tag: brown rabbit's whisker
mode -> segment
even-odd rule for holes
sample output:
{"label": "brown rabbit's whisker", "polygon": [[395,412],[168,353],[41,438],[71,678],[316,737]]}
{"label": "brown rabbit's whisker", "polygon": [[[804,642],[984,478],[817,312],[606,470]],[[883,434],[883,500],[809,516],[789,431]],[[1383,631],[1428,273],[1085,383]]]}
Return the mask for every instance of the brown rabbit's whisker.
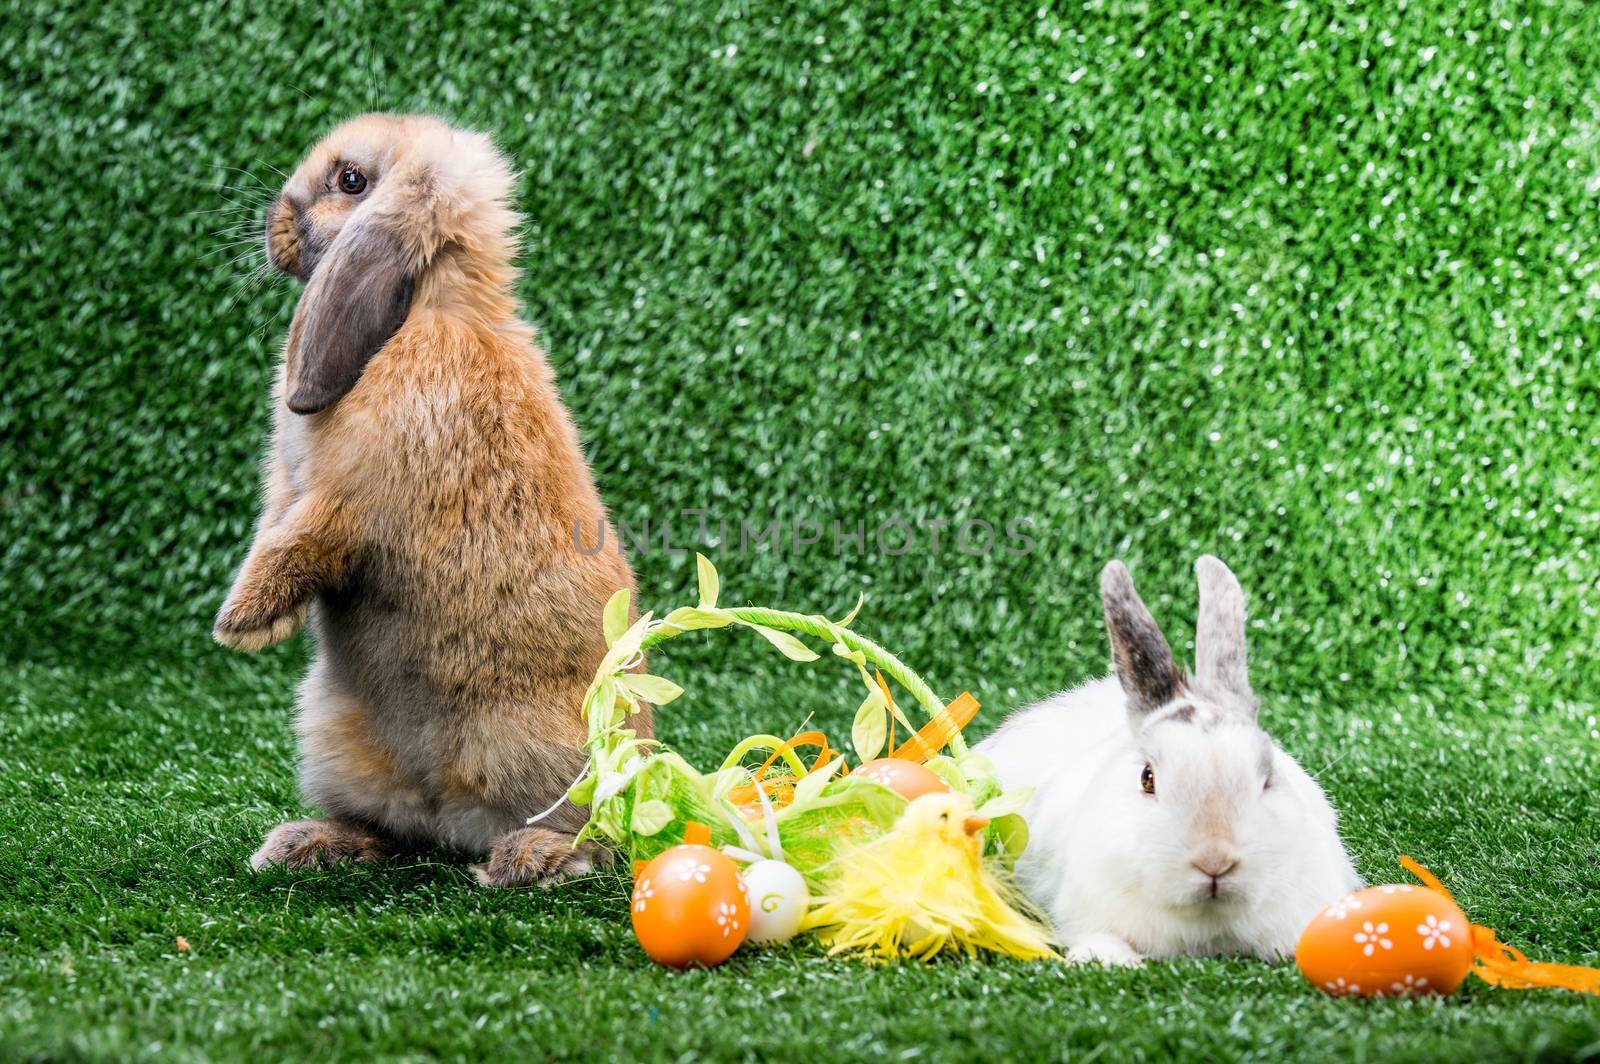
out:
{"label": "brown rabbit's whisker", "polygon": [[254,214],[259,212],[264,205],[254,205],[230,203],[223,206],[206,209],[201,209],[185,212],[185,216],[199,216],[229,213],[229,212],[241,214],[247,213]]}
{"label": "brown rabbit's whisker", "polygon": [[257,227],[251,227],[213,234],[215,239],[221,246],[241,246],[248,243],[259,244],[263,242],[262,234],[257,231]]}
{"label": "brown rabbit's whisker", "polygon": [[263,288],[266,282],[277,279],[280,275],[267,264],[262,264],[247,279],[245,291],[247,295],[255,293]]}
{"label": "brown rabbit's whisker", "polygon": [[271,276],[273,271],[267,263],[261,261],[244,278],[245,291],[248,293],[254,291],[266,279]]}
{"label": "brown rabbit's whisker", "polygon": [[[253,248],[241,254],[237,254],[225,264],[225,268],[232,270],[244,265],[254,259],[257,253],[256,249]],[[222,252],[228,252],[232,249],[218,249]],[[206,258],[213,257],[209,254]]]}
{"label": "brown rabbit's whisker", "polygon": [[[260,182],[260,178],[252,171],[245,168],[212,162],[213,169],[227,170],[244,175],[252,180]],[[288,175],[269,163],[263,163],[275,172],[282,178],[287,180]],[[266,182],[261,182],[264,186]]]}
{"label": "brown rabbit's whisker", "polygon": [[278,188],[265,186],[250,188],[219,184],[213,180],[190,180],[177,182],[178,186],[209,201],[219,201],[230,203],[241,201],[248,205],[266,204],[277,194]]}
{"label": "brown rabbit's whisker", "polygon": [[264,237],[264,226],[260,219],[253,216],[239,216],[237,217],[216,219],[217,228],[215,232],[218,237],[231,237],[250,234]]}
{"label": "brown rabbit's whisker", "polygon": [[278,190],[276,186],[251,178],[254,183],[240,184],[230,183],[233,179],[219,180],[218,176],[199,173],[178,174],[177,184],[181,187],[217,194],[227,192],[253,199],[258,198],[265,199],[275,195]]}
{"label": "brown rabbit's whisker", "polygon": [[212,233],[213,238],[220,241],[235,242],[246,239],[261,242],[265,239],[263,227],[251,219],[241,219],[236,221],[223,225]]}
{"label": "brown rabbit's whisker", "polygon": [[[252,262],[256,257],[256,252],[254,248],[242,250],[237,245],[220,247],[201,256],[197,261],[203,263],[214,263],[222,268],[235,270],[250,263],[252,269],[259,267],[261,262]],[[224,256],[233,256],[225,261],[218,261]]]}
{"label": "brown rabbit's whisker", "polygon": [[273,272],[268,264],[262,263],[256,266],[246,275],[237,279],[228,298],[217,313],[226,314],[253,292],[260,283]]}
{"label": "brown rabbit's whisker", "polygon": [[202,263],[208,263],[226,256],[232,256],[226,260],[226,264],[231,267],[245,264],[253,257],[248,250],[242,250],[238,245],[230,246],[224,245],[202,255],[196,260]]}
{"label": "brown rabbit's whisker", "polygon": [[263,203],[268,202],[273,194],[272,190],[263,185],[253,188],[234,185],[224,183],[224,184],[210,186],[220,195],[225,192]]}
{"label": "brown rabbit's whisker", "polygon": [[207,218],[222,226],[237,225],[263,225],[268,204],[264,202],[259,204],[243,204],[231,203],[209,208],[199,208],[185,213],[185,217]]}
{"label": "brown rabbit's whisker", "polygon": [[318,100],[294,83],[285,78],[278,78],[279,83],[284,85],[292,89],[310,102],[320,104]]}

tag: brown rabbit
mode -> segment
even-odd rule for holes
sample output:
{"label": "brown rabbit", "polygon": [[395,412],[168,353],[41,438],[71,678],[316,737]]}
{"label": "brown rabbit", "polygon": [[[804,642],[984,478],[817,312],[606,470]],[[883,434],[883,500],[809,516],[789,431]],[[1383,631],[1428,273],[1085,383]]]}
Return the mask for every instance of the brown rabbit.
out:
{"label": "brown rabbit", "polygon": [[[585,762],[580,700],[605,650],[601,609],[615,590],[634,585],[546,361],[513,295],[516,216],[508,205],[514,175],[488,138],[429,117],[374,114],[346,121],[315,147],[286,183],[266,218],[266,249],[272,265],[307,282],[289,332],[274,401],[275,431],[266,465],[263,508],[251,549],[215,622],[217,640],[250,652],[287,638],[311,615],[315,658],[297,694],[301,789],[327,818],[286,823],[270,831],[251,868],[387,856],[403,848],[439,844],[489,858],[473,869],[481,883],[499,886],[550,883],[610,862],[610,852],[573,840],[585,817],[569,803],[531,829],[525,819],[559,801]],[[651,735],[647,707],[635,726]]]}

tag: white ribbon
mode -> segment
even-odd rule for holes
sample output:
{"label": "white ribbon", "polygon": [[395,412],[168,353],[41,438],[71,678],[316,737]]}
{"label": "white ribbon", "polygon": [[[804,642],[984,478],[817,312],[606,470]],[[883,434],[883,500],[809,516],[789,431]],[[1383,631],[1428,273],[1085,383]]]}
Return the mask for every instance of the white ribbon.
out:
{"label": "white ribbon", "polygon": [[[640,756],[636,755],[623,765],[622,770],[609,772],[600,780],[590,804],[594,805],[621,792],[645,764]],[[587,764],[553,804],[543,811],[524,820],[526,825],[532,825],[549,817],[568,801],[567,796],[573,787],[577,786],[588,772]]]}
{"label": "white ribbon", "polygon": [[760,852],[760,843],[750,830],[743,817],[724,797],[725,789],[719,791],[715,797],[719,809],[740,839],[742,846],[726,845],[720,848],[730,856],[747,863],[765,859],[784,860],[775,813],[762,784],[749,770],[745,770],[750,777],[762,809],[767,839],[767,853]]}

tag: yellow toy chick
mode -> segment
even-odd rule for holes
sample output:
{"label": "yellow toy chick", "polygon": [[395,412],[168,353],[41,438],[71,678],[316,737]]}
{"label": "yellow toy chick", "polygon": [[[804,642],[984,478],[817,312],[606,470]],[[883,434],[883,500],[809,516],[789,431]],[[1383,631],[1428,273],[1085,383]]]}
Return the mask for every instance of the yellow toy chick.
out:
{"label": "yellow toy chick", "polygon": [[974,815],[970,797],[956,792],[925,794],[910,802],[889,834],[841,858],[842,869],[805,922],[834,953],[858,950],[879,961],[907,956],[928,959],[950,947],[975,956],[980,949],[1024,959],[1058,958],[1043,926],[1016,911],[1009,899],[1014,894],[983,864],[976,835],[989,821]]}

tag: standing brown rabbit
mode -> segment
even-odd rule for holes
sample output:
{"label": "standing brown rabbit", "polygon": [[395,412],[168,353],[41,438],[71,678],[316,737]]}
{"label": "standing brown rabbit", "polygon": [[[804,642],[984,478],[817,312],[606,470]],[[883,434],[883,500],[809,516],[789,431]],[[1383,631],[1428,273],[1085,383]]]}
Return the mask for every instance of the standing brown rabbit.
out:
{"label": "standing brown rabbit", "polygon": [[[580,700],[605,649],[601,609],[615,590],[634,585],[549,368],[514,298],[512,172],[489,138],[422,116],[366,115],[342,124],[313,149],[287,182],[268,214],[265,245],[272,265],[307,282],[290,329],[274,399],[275,431],[266,465],[263,508],[251,549],[215,622],[217,640],[250,652],[288,638],[311,615],[316,655],[298,693],[302,792],[328,816],[276,826],[250,861],[253,869],[385,856],[407,847],[440,844],[489,858],[473,870],[483,884],[506,886],[553,882],[610,862],[610,852],[572,838],[585,818],[569,803],[532,829],[525,818],[558,802],[585,762]],[[652,734],[648,709],[635,720],[641,735]]]}

